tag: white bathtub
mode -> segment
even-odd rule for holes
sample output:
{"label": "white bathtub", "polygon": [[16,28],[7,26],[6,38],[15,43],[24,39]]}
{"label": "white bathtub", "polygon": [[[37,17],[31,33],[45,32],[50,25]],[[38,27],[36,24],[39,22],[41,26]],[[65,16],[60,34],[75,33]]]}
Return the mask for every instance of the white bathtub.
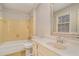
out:
{"label": "white bathtub", "polygon": [[15,41],[9,41],[0,45],[0,56],[6,55],[16,52],[23,50],[26,48],[33,46],[32,45],[32,41],[28,40],[19,40]]}

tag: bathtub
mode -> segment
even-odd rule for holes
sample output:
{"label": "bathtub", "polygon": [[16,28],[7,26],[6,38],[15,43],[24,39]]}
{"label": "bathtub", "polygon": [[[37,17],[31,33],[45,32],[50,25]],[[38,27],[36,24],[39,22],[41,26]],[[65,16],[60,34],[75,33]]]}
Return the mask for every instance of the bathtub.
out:
{"label": "bathtub", "polygon": [[32,47],[32,41],[30,40],[19,40],[15,41],[9,41],[0,45],[0,56],[4,56],[12,53],[20,51],[26,49],[24,48]]}

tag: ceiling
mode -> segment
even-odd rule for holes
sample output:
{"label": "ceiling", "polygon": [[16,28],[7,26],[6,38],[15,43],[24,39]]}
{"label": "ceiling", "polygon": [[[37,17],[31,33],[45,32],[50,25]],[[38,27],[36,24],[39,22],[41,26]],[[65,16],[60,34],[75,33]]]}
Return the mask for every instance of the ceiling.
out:
{"label": "ceiling", "polygon": [[[25,13],[29,13],[32,9],[33,8],[37,7],[39,3],[4,3],[5,8],[11,9],[17,11],[24,12]],[[70,5],[72,3],[53,3],[54,7],[54,12],[55,12]]]}
{"label": "ceiling", "polygon": [[5,8],[11,9],[17,11],[28,13],[33,9],[31,8],[35,8],[38,4],[32,3],[6,3],[4,4]]}
{"label": "ceiling", "polygon": [[64,8],[70,5],[72,3],[55,3],[53,4],[54,6],[54,12],[55,12]]}

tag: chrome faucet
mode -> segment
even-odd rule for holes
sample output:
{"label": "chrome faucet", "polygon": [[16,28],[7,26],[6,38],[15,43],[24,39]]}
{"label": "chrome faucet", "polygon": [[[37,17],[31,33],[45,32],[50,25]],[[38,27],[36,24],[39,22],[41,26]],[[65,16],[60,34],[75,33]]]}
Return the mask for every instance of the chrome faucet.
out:
{"label": "chrome faucet", "polygon": [[57,43],[59,43],[63,44],[64,42],[64,37],[58,37],[57,39]]}

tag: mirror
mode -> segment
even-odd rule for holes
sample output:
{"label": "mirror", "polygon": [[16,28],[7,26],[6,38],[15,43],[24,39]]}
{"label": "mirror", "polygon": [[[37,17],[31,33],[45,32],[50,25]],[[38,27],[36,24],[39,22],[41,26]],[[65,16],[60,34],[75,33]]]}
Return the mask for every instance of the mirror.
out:
{"label": "mirror", "polygon": [[74,4],[76,3],[53,3],[53,18],[52,16],[53,20],[52,23],[53,21],[52,27],[52,29],[53,27],[52,32],[66,32],[71,33],[72,32],[79,33],[79,25],[78,27],[79,23],[79,3]]}

